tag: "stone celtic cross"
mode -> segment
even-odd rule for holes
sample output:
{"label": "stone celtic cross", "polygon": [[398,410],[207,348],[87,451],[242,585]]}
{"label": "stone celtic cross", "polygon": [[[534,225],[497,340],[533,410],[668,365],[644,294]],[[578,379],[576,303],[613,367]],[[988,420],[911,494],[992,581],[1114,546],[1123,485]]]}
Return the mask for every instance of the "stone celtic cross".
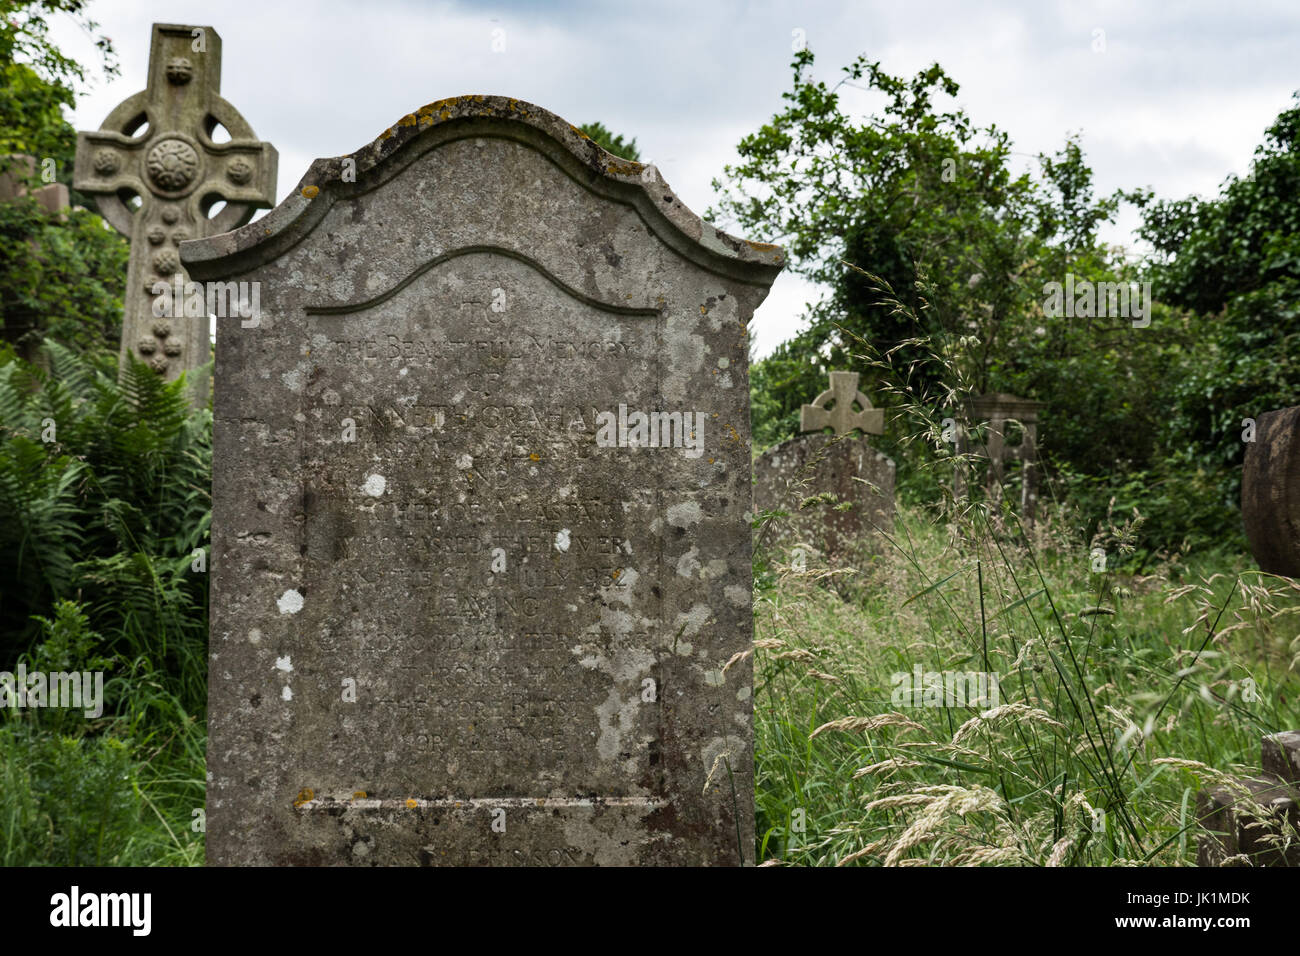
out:
{"label": "stone celtic cross", "polygon": [[[801,409],[801,431],[820,431],[829,426],[838,435],[846,434],[858,428],[865,434],[883,434],[883,410],[874,409],[866,396],[858,390],[859,373],[853,372],[829,372],[830,388],[818,395],[812,404],[804,404]],[[852,408],[856,400],[862,410],[855,413]]]}
{"label": "stone celtic cross", "polygon": [[[211,27],[153,24],[147,88],[126,99],[113,110],[98,131],[78,133],[73,187],[95,197],[101,215],[131,241],[120,356],[123,369],[131,353],[170,380],[209,361],[209,319],[207,314],[157,318],[153,313],[155,283],[187,282],[176,247],[184,240],[211,236],[247,224],[255,209],[273,205],[278,159],[274,146],[259,141],[240,113],[220,96],[221,39]],[[194,383],[194,401],[206,403],[207,390],[206,383]],[[230,133],[230,142],[216,143],[211,137],[220,125]],[[220,199],[228,204],[210,219],[209,212]],[[132,196],[139,196],[140,206],[132,208]]]}

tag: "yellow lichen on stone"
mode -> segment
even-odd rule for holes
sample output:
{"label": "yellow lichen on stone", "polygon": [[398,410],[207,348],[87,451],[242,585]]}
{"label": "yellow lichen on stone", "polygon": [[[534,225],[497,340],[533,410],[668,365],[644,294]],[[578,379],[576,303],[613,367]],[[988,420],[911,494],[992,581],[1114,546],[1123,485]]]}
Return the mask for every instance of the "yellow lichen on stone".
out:
{"label": "yellow lichen on stone", "polygon": [[746,244],[756,251],[766,252],[778,250],[779,246],[772,244],[745,240]]}
{"label": "yellow lichen on stone", "polygon": [[301,191],[301,194],[308,199],[314,199],[319,193],[319,187],[312,185],[304,187]]}
{"label": "yellow lichen on stone", "polygon": [[606,172],[617,175],[630,175],[639,174],[644,167],[643,164],[635,162],[619,162],[615,161],[610,163],[606,166]]}

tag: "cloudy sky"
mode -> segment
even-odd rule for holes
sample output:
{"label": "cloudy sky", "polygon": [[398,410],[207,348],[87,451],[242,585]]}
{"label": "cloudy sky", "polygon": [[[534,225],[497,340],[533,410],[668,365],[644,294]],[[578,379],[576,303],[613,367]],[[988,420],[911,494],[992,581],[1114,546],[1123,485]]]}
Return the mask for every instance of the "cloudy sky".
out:
{"label": "cloudy sky", "polygon": [[[122,77],[108,84],[100,74],[72,117],[77,129],[96,129],[118,102],[145,85],[151,22],[213,26],[223,39],[222,93],[280,153],[278,199],[287,196],[314,158],[350,153],[419,105],[467,92],[505,94],[543,106],[576,124],[598,120],[622,135],[635,137],[642,154],[698,213],[715,200],[711,182],[734,157],[735,143],[777,112],[790,85],[792,45],[801,35],[817,56],[817,75],[834,83],[841,67],[863,52],[894,74],[910,74],[937,60],[961,85],[958,101],[980,127],[993,123],[1010,132],[1021,162],[1059,148],[1067,133],[1079,130],[1100,192],[1147,185],[1163,196],[1213,195],[1228,173],[1244,174],[1266,127],[1300,87],[1300,3],[1278,2],[962,2],[726,2],[722,0],[642,0],[636,3],[544,2],[459,3],[388,0],[325,2],[262,0],[93,0],[88,11],[118,48]],[[799,328],[804,303],[820,297],[820,289],[784,274],[754,319],[757,352],[762,355]],[[54,40],[85,63],[95,62],[90,40],[68,21],[55,22]],[[870,95],[846,89],[842,102],[850,110],[870,110]],[[1104,236],[1110,242],[1130,244],[1131,214]]]}

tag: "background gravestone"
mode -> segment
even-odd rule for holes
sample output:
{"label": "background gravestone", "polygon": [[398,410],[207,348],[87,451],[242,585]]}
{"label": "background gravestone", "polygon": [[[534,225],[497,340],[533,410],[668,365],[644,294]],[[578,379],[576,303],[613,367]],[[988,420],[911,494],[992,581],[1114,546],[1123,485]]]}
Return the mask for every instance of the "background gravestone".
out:
{"label": "background gravestone", "polygon": [[[75,189],[95,196],[101,216],[131,241],[119,365],[124,368],[131,353],[169,380],[206,364],[210,356],[210,321],[208,315],[156,318],[153,313],[155,283],[187,282],[177,250],[181,241],[217,234],[247,223],[256,209],[274,204],[278,157],[273,145],[257,141],[252,129],[235,108],[220,96],[221,39],[211,27],[153,24],[148,86],[116,106],[98,131],[78,133],[74,178]],[[207,404],[207,382],[193,382],[194,403]],[[211,136],[222,126],[232,139],[216,144]],[[208,214],[220,199],[228,203],[210,219]],[[132,194],[142,199],[137,210],[127,201]]]}
{"label": "background gravestone", "polygon": [[[883,411],[873,408],[868,398],[857,390],[858,372],[830,372],[831,387],[801,409],[801,429],[818,433],[796,436],[764,452],[754,463],[754,503],[756,511],[782,510],[788,515],[771,523],[768,542],[780,550],[801,543],[828,557],[843,557],[857,544],[873,550],[883,543],[876,531],[892,532],[895,509],[894,497],[896,469],[895,462],[851,434],[857,429],[866,434],[883,434]],[[834,500],[814,503],[807,508],[799,507],[807,499],[827,492]],[[827,426],[834,430],[833,437],[819,433]]]}
{"label": "background gravestone", "polygon": [[1264,413],[1258,419],[1254,442],[1247,443],[1243,465],[1241,504],[1244,524],[1253,555],[1262,570],[1269,573],[1300,578],[1300,405]]}
{"label": "background gravestone", "polygon": [[[753,861],[752,670],[748,661],[722,669],[752,643],[747,322],[781,268],[781,250],[725,236],[690,213],[649,167],[612,157],[554,114],[515,99],[475,96],[440,101],[409,115],[356,155],[315,162],[292,196],[255,225],[181,247],[192,276],[261,282],[261,317],[221,326],[216,357],[207,828],[208,861],[219,864],[733,864]],[[674,447],[648,447],[637,416],[645,412],[700,414]]]}
{"label": "background gravestone", "polygon": [[[1000,501],[1009,462],[1020,460],[1021,493],[1020,518],[1025,525],[1033,525],[1036,515],[1037,491],[1037,417],[1044,404],[1005,393],[989,393],[970,400],[967,407],[969,418],[976,423],[987,423],[983,442],[973,441],[966,427],[957,429],[957,464],[954,479],[955,496],[959,502],[969,494],[968,461],[960,456],[979,456],[988,460],[984,483],[989,497]],[[1007,441],[1013,434],[1020,439],[1014,443]]]}

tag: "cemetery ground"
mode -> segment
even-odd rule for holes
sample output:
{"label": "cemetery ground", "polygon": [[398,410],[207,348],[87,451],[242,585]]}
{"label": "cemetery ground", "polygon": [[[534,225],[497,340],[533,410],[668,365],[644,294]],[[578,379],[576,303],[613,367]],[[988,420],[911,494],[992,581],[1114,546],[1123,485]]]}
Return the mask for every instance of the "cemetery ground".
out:
{"label": "cemetery ground", "polygon": [[[890,546],[850,568],[828,569],[810,557],[760,556],[756,577],[755,703],[757,836],[760,862],[806,865],[1193,865],[1197,849],[1196,791],[1258,761],[1261,728],[1297,723],[1294,621],[1300,598],[1295,581],[1262,574],[1244,556],[1224,550],[1169,556],[1138,573],[1094,570],[1089,548],[1081,547],[1066,506],[1052,510],[1025,538],[997,530],[978,508],[940,516],[921,506],[902,506]],[[928,673],[993,672],[1001,685],[998,706],[930,706],[898,696],[898,674],[911,678],[917,667]],[[1112,543],[1111,564],[1123,562]]]}

